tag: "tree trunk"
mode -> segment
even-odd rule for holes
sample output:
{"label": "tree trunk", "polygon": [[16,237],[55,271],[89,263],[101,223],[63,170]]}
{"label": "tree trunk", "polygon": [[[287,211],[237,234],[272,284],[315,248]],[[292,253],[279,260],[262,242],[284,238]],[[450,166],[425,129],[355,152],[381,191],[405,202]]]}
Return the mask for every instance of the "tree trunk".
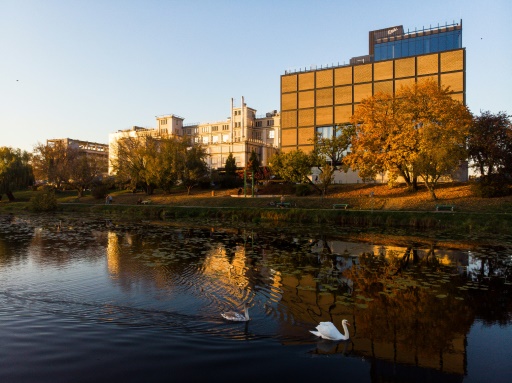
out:
{"label": "tree trunk", "polygon": [[5,193],[7,196],[9,201],[12,202],[16,200],[16,199],[13,194],[10,190],[6,191]]}

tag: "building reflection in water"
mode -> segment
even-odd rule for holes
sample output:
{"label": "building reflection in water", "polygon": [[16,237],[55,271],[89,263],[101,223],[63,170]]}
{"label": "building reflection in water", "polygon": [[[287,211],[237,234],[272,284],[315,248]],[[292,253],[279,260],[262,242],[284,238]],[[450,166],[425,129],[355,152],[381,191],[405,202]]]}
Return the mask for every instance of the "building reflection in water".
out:
{"label": "building reflection in water", "polygon": [[125,234],[121,236],[113,232],[108,234],[107,261],[109,274],[114,279],[140,279],[141,283],[152,284],[155,288],[169,290],[178,285],[184,292],[184,299],[193,300],[201,311],[201,305],[210,305],[207,311],[219,312],[226,307],[235,308],[246,302],[255,304],[276,334],[284,342],[315,342],[308,332],[320,321],[331,321],[339,327],[342,319],[348,319],[351,324],[351,339],[348,343],[334,345],[318,342],[317,353],[338,353],[349,352],[372,360],[384,370],[388,364],[430,369],[459,376],[466,375],[466,336],[477,314],[471,295],[461,287],[470,273],[488,273],[497,268],[478,260],[466,252],[436,249],[429,247],[386,246],[329,239],[295,239],[284,236],[270,237],[243,230],[212,230],[165,232],[166,240],[155,238],[151,240]]}

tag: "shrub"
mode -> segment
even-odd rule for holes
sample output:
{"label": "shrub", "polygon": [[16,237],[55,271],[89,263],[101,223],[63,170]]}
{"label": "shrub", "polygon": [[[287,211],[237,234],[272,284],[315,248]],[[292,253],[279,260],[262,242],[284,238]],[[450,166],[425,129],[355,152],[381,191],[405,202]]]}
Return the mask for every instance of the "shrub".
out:
{"label": "shrub", "polygon": [[95,186],[91,189],[91,192],[92,196],[96,199],[103,199],[108,193],[109,188],[107,185],[103,184]]}
{"label": "shrub", "polygon": [[299,184],[295,186],[295,192],[296,196],[307,196],[312,194],[312,191],[310,186],[306,184]]}
{"label": "shrub", "polygon": [[500,174],[494,174],[490,176],[481,177],[481,181],[473,184],[473,190],[477,196],[484,198],[490,198],[506,196],[511,194],[510,179],[504,175]]}
{"label": "shrub", "polygon": [[57,200],[55,196],[55,192],[52,190],[48,190],[46,191],[39,191],[31,198],[29,202],[29,206],[30,210],[38,212],[53,211],[57,209]]}

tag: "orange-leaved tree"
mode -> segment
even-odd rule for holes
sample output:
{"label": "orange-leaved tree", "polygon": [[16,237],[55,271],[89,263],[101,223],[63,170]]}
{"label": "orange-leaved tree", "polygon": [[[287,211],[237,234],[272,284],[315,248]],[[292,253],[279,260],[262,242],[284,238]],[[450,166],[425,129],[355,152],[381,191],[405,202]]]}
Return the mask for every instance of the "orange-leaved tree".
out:
{"label": "orange-leaved tree", "polygon": [[352,122],[356,126],[355,135],[352,141],[352,152],[348,159],[352,167],[359,170],[361,175],[373,176],[378,172],[388,171],[391,180],[401,176],[411,189],[416,189],[418,176],[423,180],[433,199],[437,199],[435,192],[435,188],[440,178],[452,174],[458,169],[461,162],[467,158],[465,143],[473,117],[465,105],[452,97],[452,93],[448,87],[439,86],[434,80],[425,80],[399,89],[394,95],[380,93],[362,101],[355,111]]}

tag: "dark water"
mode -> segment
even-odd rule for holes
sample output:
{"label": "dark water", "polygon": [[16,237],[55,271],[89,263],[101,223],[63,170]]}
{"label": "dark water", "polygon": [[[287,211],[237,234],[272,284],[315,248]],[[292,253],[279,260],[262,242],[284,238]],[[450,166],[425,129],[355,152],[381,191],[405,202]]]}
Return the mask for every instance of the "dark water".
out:
{"label": "dark water", "polygon": [[[230,228],[222,225],[182,226],[167,222],[134,222],[82,217],[57,216],[49,218],[1,215],[0,226],[0,382],[193,382],[204,381],[289,382],[343,381],[370,382],[511,382],[512,331],[512,246],[506,237],[501,246],[460,251],[426,247],[388,246],[351,242],[317,228]],[[350,321],[351,340],[339,342],[320,340],[309,332],[321,321],[332,321],[340,328],[342,318]],[[245,323],[226,322],[219,314],[227,310],[241,310],[242,303],[249,302],[252,321]]]}

